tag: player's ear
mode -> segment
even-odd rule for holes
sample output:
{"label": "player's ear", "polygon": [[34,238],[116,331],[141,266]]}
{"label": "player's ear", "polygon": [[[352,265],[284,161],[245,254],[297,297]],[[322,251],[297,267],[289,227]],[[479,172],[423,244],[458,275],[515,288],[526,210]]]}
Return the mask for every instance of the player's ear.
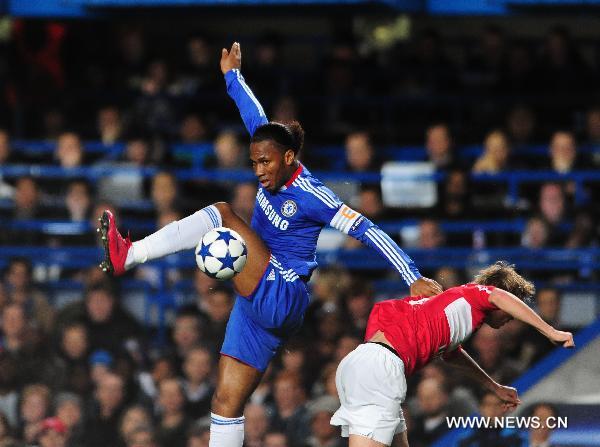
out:
{"label": "player's ear", "polygon": [[286,165],[291,166],[295,159],[295,154],[293,150],[289,149],[284,153],[284,160]]}

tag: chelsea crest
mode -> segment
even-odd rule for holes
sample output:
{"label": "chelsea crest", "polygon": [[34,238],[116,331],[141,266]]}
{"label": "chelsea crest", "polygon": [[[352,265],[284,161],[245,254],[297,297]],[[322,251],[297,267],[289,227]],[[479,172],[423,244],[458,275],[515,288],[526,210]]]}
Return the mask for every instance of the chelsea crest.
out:
{"label": "chelsea crest", "polygon": [[296,212],[297,211],[297,207],[296,203],[292,200],[286,200],[283,204],[281,208],[281,212],[284,216],[289,217],[293,216]]}

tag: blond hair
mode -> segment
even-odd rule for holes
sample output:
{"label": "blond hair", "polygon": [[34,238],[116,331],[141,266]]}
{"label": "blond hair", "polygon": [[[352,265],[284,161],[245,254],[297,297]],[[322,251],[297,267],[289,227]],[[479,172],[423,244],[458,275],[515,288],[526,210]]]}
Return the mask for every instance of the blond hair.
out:
{"label": "blond hair", "polygon": [[474,283],[484,285],[494,286],[500,288],[513,294],[524,301],[529,301],[535,292],[535,287],[533,283],[527,280],[517,273],[514,265],[510,264],[505,261],[497,261],[497,262],[479,271],[474,279]]}

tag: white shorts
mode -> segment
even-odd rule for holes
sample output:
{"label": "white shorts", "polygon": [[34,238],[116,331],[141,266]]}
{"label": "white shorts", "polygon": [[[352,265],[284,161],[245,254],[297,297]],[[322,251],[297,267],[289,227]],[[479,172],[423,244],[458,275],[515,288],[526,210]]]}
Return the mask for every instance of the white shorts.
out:
{"label": "white shorts", "polygon": [[343,438],[352,435],[360,435],[390,446],[395,435],[406,431],[406,425],[402,411],[401,406],[406,396],[407,387],[402,360],[391,351],[380,345],[373,343],[366,343],[360,345],[340,362],[336,374],[336,385],[340,400],[341,406],[332,417],[330,424],[341,427]]}

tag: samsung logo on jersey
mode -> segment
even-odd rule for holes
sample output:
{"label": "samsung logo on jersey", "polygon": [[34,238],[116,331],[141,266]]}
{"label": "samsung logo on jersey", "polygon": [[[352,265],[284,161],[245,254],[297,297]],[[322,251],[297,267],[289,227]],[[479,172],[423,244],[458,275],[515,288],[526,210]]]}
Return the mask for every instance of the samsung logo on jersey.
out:
{"label": "samsung logo on jersey", "polygon": [[282,218],[276,211],[265,196],[263,190],[259,188],[257,195],[257,201],[260,208],[264,211],[265,215],[271,224],[277,228],[284,231],[288,229],[289,223],[287,220]]}

